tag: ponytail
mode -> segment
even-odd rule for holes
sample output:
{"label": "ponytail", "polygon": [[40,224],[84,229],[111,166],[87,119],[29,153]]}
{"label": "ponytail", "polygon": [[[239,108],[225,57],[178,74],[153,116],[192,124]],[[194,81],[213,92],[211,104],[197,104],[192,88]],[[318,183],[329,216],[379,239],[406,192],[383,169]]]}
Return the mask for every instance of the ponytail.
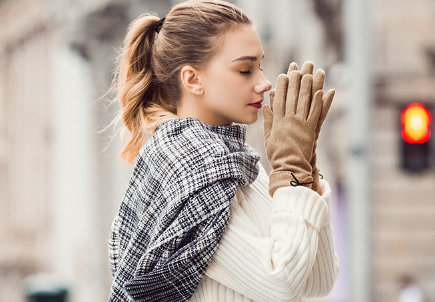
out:
{"label": "ponytail", "polygon": [[155,30],[159,21],[158,17],[151,15],[143,15],[135,20],[131,25],[125,38],[118,70],[118,96],[121,108],[122,119],[125,127],[131,134],[130,140],[124,149],[121,154],[121,158],[128,163],[133,164],[140,150],[145,143],[147,133],[153,134],[159,125],[169,120],[178,118],[174,109],[169,106],[165,106],[163,91],[158,86],[151,66],[152,50],[156,34]]}

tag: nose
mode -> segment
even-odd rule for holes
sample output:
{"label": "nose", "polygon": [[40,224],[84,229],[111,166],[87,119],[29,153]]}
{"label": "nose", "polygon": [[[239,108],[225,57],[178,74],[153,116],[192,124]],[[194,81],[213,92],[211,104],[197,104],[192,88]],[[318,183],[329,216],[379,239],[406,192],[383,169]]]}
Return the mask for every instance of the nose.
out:
{"label": "nose", "polygon": [[255,85],[254,90],[257,93],[263,93],[267,91],[271,90],[272,86],[272,85],[263,74],[264,73],[260,73],[261,77],[260,75],[259,81],[257,85]]}

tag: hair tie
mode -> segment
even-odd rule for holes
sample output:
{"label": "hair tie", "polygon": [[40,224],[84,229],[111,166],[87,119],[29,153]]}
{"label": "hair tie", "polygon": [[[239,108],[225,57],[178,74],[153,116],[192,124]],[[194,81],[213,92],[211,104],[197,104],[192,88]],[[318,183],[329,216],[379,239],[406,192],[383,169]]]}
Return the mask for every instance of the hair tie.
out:
{"label": "hair tie", "polygon": [[164,17],[160,19],[157,24],[155,29],[156,33],[159,33],[161,29],[161,27],[162,27],[166,17]]}

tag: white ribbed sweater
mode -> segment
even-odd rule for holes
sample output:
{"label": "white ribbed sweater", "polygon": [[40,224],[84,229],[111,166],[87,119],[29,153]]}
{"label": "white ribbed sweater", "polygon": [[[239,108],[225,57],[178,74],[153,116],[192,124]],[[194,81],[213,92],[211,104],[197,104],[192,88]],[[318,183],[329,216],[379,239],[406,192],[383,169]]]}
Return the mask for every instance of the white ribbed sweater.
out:
{"label": "white ribbed sweater", "polygon": [[331,192],[327,181],[321,181],[322,196],[305,187],[284,187],[276,190],[272,199],[268,193],[268,175],[260,164],[260,172],[255,182],[246,187],[239,187],[231,207],[231,217],[221,241],[202,281],[189,302],[245,302],[300,301],[301,297],[312,297],[325,296],[331,291],[339,270],[338,258],[334,251],[334,241],[329,201]]}

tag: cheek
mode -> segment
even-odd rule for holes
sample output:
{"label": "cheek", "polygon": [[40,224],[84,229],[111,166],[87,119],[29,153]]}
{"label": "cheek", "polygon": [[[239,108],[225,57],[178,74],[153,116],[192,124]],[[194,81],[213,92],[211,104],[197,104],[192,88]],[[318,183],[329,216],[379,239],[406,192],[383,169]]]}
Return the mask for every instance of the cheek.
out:
{"label": "cheek", "polygon": [[230,104],[234,106],[238,104],[243,104],[247,102],[249,98],[250,94],[250,87],[247,80],[237,72],[231,71],[223,71],[217,68],[218,69],[211,70],[211,74],[213,74],[213,78],[209,80],[211,80],[211,86],[208,90],[210,94],[209,96],[213,102]]}
{"label": "cheek", "polygon": [[227,74],[221,74],[217,75],[214,79],[213,88],[213,93],[217,96],[224,96],[229,99],[232,99],[240,94],[241,85],[241,81],[237,77],[230,73],[231,74],[225,73]]}
{"label": "cheek", "polygon": [[235,97],[236,96],[240,95],[240,89],[242,88],[240,84],[236,79],[232,79],[228,78],[225,83],[225,89]]}
{"label": "cheek", "polygon": [[222,87],[223,91],[226,91],[229,96],[230,97],[234,99],[239,99],[246,95],[248,88],[247,81],[241,76],[237,74],[233,74],[224,78],[222,82],[223,83]]}

